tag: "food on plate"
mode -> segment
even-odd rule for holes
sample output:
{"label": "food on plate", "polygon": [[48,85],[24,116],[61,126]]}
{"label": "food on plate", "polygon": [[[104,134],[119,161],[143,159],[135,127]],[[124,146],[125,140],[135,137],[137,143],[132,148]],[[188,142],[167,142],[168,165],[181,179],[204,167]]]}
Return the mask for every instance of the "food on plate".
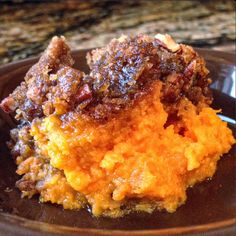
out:
{"label": "food on plate", "polygon": [[122,36],[113,40],[105,47],[91,51],[86,57],[90,72],[87,74],[73,67],[73,58],[64,37],[53,37],[48,47],[39,60],[27,73],[24,80],[0,105],[5,112],[15,112],[19,125],[11,131],[11,140],[8,145],[17,165],[17,173],[23,177],[15,184],[26,198],[38,194],[41,202],[50,202],[60,204],[66,209],[78,209],[89,206],[95,216],[118,217],[133,211],[143,211],[150,212],[163,209],[173,212],[186,201],[186,189],[196,183],[212,177],[216,170],[217,162],[223,154],[228,152],[235,141],[231,131],[217,115],[217,111],[210,108],[212,97],[209,87],[210,81],[204,59],[191,47],[183,44],[178,44],[168,35],[158,34],[154,37],[140,35],[133,37]]}

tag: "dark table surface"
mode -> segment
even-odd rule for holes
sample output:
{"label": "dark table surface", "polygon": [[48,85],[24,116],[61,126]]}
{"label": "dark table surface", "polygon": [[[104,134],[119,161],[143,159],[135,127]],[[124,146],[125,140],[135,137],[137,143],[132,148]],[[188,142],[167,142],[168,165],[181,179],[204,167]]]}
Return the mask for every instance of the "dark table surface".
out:
{"label": "dark table surface", "polygon": [[122,34],[134,35],[140,33],[145,33],[151,35],[158,33],[169,33],[179,42],[190,44],[197,47],[206,47],[235,53],[235,41],[236,37],[235,22],[235,1],[156,1],[98,1],[44,1],[43,3],[39,1],[6,1],[0,0],[0,65],[13,61],[39,54],[46,46],[53,35],[64,35],[73,49],[79,49],[102,46],[110,41],[113,37],[118,37]]}

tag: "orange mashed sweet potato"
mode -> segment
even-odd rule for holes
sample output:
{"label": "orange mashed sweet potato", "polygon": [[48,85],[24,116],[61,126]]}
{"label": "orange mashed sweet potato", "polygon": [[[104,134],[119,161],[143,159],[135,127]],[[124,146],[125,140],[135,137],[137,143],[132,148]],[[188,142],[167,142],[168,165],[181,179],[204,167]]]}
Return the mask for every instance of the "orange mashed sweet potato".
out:
{"label": "orange mashed sweet potato", "polygon": [[[170,212],[174,212],[176,208],[186,201],[186,189],[198,182],[213,176],[216,166],[221,154],[228,152],[234,141],[232,134],[226,123],[221,121],[212,108],[206,107],[198,114],[194,105],[187,100],[180,101],[178,117],[182,118],[166,127],[167,115],[160,100],[160,94],[161,82],[157,82],[150,94],[136,102],[132,110],[126,109],[118,116],[103,124],[99,124],[85,116],[68,115],[62,119],[57,115],[51,115],[39,123],[35,122],[32,127],[31,134],[44,155],[50,157],[50,164],[57,169],[63,170],[68,183],[72,188],[67,188],[62,184],[60,191],[47,191],[41,194],[41,200],[56,203],[61,203],[66,208],[78,208],[77,200],[74,196],[74,190],[80,192],[86,199],[92,207],[93,214],[97,216],[107,211],[112,216],[121,216],[124,212],[120,208],[128,199],[141,200],[139,204],[135,204],[133,210],[151,211],[155,208],[163,208]],[[60,202],[61,195],[68,195],[67,201]]]}

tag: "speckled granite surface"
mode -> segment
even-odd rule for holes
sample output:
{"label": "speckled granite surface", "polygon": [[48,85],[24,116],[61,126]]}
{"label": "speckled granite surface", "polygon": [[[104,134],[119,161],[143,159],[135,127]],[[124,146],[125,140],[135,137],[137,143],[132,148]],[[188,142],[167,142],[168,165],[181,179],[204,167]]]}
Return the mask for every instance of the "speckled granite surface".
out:
{"label": "speckled granite surface", "polygon": [[182,42],[190,44],[200,47],[209,47],[220,50],[224,50],[234,52],[236,35],[235,30],[235,1],[98,1],[49,1],[42,3],[32,3],[21,1],[14,3],[8,1],[4,2],[0,0],[0,65],[13,61],[39,54],[46,46],[50,38],[54,35],[64,35],[73,49],[78,49],[101,46],[105,44],[115,37],[125,34],[133,35],[140,33],[146,33],[152,35],[158,32],[171,34],[178,42]]}

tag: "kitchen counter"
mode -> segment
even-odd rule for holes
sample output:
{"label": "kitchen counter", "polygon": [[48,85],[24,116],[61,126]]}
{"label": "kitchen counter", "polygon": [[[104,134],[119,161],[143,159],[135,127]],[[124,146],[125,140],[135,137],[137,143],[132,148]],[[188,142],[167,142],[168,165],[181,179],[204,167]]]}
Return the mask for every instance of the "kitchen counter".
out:
{"label": "kitchen counter", "polygon": [[236,37],[235,28],[235,1],[98,1],[50,1],[42,3],[29,3],[22,1],[3,3],[0,2],[0,65],[13,61],[39,54],[46,46],[53,35],[64,35],[73,49],[79,49],[103,46],[113,38],[118,37],[122,34],[134,35],[140,33],[145,33],[150,35],[154,35],[158,32],[163,33],[169,33],[179,42],[190,44],[197,47],[206,47],[235,53],[235,41]]}

